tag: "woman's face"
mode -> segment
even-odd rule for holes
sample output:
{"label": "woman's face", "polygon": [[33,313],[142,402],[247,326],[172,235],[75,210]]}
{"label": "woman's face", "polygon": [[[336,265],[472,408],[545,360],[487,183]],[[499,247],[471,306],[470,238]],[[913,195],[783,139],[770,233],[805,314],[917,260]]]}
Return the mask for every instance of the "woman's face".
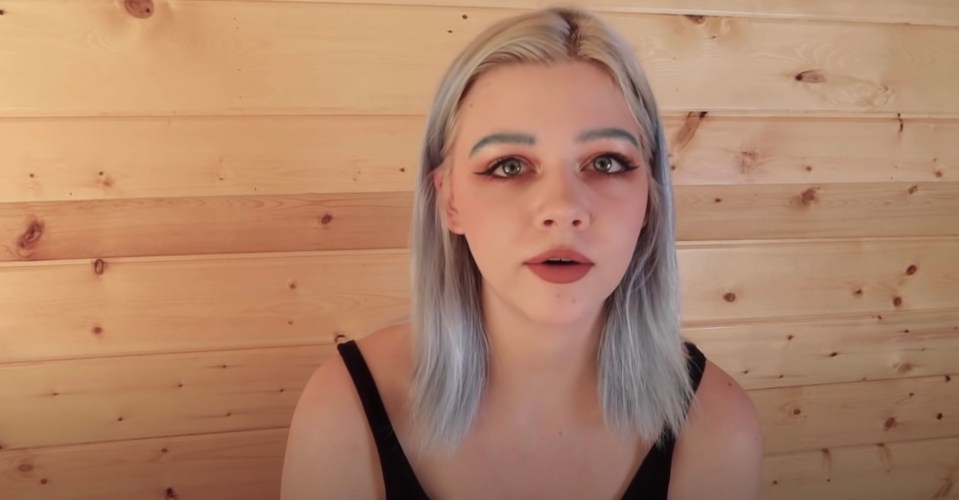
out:
{"label": "woman's face", "polygon": [[[450,231],[464,236],[483,277],[484,299],[490,297],[521,309],[532,321],[555,324],[568,323],[594,314],[623,278],[644,222],[649,186],[649,167],[639,149],[640,133],[620,89],[602,69],[582,61],[547,66],[526,64],[499,67],[479,78],[463,102],[453,140],[449,180],[438,174],[433,178],[437,185],[448,182],[449,191],[440,197]],[[580,280],[563,284],[553,283],[536,275],[526,263],[535,256],[558,246],[572,247],[594,263]]]}

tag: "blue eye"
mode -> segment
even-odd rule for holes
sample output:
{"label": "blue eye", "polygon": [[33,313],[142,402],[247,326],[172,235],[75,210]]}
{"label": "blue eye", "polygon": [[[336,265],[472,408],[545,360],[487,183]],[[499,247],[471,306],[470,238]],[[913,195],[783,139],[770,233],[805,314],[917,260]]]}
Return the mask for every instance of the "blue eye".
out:
{"label": "blue eye", "polygon": [[[637,168],[625,156],[615,153],[607,153],[595,157],[589,162],[595,171],[610,176],[621,175]],[[476,174],[485,176],[492,179],[501,180],[506,180],[513,177],[517,177],[524,166],[523,161],[515,157],[508,157],[495,161],[486,171]],[[502,170],[506,175],[494,175],[493,173],[498,170]],[[616,170],[617,163],[620,168]]]}

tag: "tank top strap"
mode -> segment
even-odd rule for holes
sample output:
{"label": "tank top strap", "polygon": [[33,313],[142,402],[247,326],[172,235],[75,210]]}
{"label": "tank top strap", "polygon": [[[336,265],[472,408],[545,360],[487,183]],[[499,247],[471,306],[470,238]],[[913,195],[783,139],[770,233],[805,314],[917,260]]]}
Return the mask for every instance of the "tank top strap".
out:
{"label": "tank top strap", "polygon": [[351,340],[337,345],[337,349],[349,372],[359,396],[375,442],[379,457],[387,499],[428,499],[427,495],[420,485],[396,435],[370,370],[355,341]]}

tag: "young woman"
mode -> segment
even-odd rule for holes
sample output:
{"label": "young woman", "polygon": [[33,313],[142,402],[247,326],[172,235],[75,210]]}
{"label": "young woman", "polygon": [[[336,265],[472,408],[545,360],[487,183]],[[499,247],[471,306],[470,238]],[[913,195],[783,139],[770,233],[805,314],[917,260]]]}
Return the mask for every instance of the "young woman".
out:
{"label": "young woman", "polygon": [[680,315],[670,174],[663,125],[647,80],[624,40],[597,17],[576,9],[547,9],[504,20],[486,30],[457,57],[443,79],[430,111],[415,192],[411,249],[413,287],[411,321],[338,346],[339,354],[318,369],[305,388],[291,422],[282,480],[282,499],[679,499],[756,500],[761,477],[762,443],[756,411],[744,389],[680,335]]}

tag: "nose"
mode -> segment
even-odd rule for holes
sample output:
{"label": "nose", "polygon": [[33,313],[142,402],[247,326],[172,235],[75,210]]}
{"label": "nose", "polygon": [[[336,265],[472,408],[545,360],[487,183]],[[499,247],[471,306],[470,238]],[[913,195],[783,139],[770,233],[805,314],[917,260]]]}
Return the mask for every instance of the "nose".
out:
{"label": "nose", "polygon": [[575,174],[564,168],[554,170],[552,175],[546,174],[539,182],[541,188],[538,192],[537,225],[542,228],[567,228],[581,230],[589,226],[590,215],[579,186],[580,181]]}

